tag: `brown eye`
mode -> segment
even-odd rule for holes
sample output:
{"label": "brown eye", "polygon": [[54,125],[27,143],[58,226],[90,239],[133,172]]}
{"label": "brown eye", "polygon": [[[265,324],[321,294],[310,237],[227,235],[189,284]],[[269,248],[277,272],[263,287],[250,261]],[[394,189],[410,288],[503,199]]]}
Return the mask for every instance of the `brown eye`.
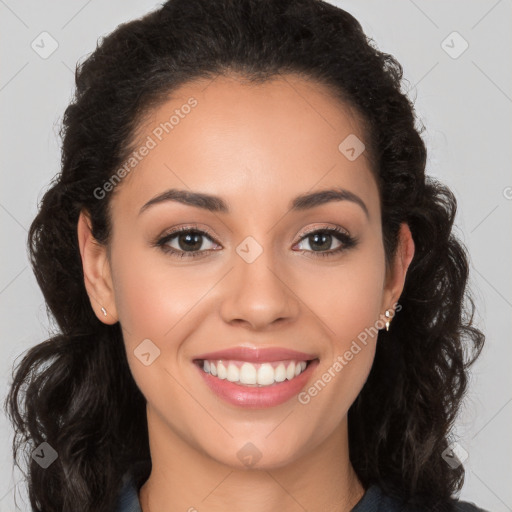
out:
{"label": "brown eye", "polygon": [[[338,228],[323,228],[325,229],[316,230],[309,233],[302,237],[301,241],[307,241],[311,250],[306,250],[306,252],[313,252],[320,256],[331,256],[340,253],[357,245],[357,240]],[[331,247],[333,239],[338,241],[339,245],[332,250]]]}
{"label": "brown eye", "polygon": [[213,249],[210,247],[205,247],[205,238],[215,245],[215,243],[208,233],[201,230],[188,228],[181,228],[170,233],[161,238],[156,245],[160,246],[163,251],[179,258],[201,256],[205,253]]}

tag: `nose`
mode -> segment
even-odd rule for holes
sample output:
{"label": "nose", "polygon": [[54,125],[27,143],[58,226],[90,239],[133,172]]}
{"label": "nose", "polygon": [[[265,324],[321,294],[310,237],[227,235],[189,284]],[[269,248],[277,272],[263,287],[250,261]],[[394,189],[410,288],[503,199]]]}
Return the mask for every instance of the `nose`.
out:
{"label": "nose", "polygon": [[293,285],[290,281],[289,272],[285,272],[280,265],[276,265],[270,251],[264,250],[255,261],[249,263],[236,254],[234,267],[225,283],[224,299],[221,308],[221,315],[224,321],[231,324],[244,324],[254,330],[264,330],[270,328],[275,324],[289,322],[297,318],[300,308],[299,300],[293,292]]}

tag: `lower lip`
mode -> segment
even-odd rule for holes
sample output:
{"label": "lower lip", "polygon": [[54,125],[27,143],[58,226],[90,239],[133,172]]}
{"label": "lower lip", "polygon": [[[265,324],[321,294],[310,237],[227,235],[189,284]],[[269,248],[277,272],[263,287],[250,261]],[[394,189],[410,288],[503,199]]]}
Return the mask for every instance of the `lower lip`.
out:
{"label": "lower lip", "polygon": [[286,379],[285,381],[268,386],[258,387],[249,387],[230,382],[226,379],[220,379],[208,373],[204,372],[200,366],[194,363],[200,373],[208,386],[214,393],[229,403],[240,407],[251,408],[266,408],[276,406],[286,402],[298,394],[305,385],[319,362],[317,358],[309,363],[305,370],[298,376],[290,380]]}

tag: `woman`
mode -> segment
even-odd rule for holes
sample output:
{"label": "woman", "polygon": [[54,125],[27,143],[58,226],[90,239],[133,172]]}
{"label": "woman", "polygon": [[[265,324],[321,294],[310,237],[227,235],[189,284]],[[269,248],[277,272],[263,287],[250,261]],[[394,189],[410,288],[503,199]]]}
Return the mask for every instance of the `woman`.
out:
{"label": "woman", "polygon": [[425,175],[426,149],[415,125],[414,108],[400,89],[402,68],[394,58],[375,49],[351,14],[319,0],[170,0],[158,10],[117,28],[76,71],[76,96],[64,115],[62,173],[45,195],[29,234],[32,266],[61,333],[30,350],[19,366],[6,404],[17,433],[16,451],[28,441],[33,451],[28,473],[29,494],[33,511],[125,511],[160,512],[180,510],[296,511],[481,510],[452,496],[463,486],[464,470],[449,433],[467,387],[467,370],[483,349],[484,336],[464,314],[466,301],[474,308],[467,286],[468,258],[464,247],[451,232],[457,203],[449,188]]}

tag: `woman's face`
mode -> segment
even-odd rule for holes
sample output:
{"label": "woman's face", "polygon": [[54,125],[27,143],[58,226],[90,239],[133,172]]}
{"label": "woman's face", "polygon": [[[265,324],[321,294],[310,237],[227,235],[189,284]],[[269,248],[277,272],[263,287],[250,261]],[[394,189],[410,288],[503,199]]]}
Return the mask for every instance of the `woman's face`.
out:
{"label": "woman's face", "polygon": [[[224,77],[182,86],[168,101],[151,114],[140,129],[137,161],[117,186],[111,201],[113,226],[110,260],[100,251],[85,263],[93,307],[104,322],[120,321],[132,375],[146,399],[150,434],[169,450],[179,446],[238,468],[256,462],[261,467],[278,467],[313,452],[322,443],[337,439],[350,407],[367,379],[374,357],[377,329],[383,328],[384,310],[391,308],[401,293],[404,274],[387,282],[378,191],[364,149],[364,135],[354,116],[321,86],[289,75],[261,85],[249,85]],[[221,357],[209,356],[216,366],[221,359],[225,370],[209,376],[196,361],[209,353],[242,347],[248,351]],[[194,199],[195,204],[169,199],[146,204],[172,188],[182,193],[212,196],[209,200]],[[314,359],[297,378],[289,360]],[[260,359],[251,359],[255,350],[272,348],[302,352],[305,356],[276,352],[260,353]],[[238,380],[267,383],[262,386],[232,383],[219,374]],[[193,231],[166,237],[171,231],[183,228]],[[105,265],[106,275],[93,271]],[[106,306],[107,318],[97,309]],[[325,191],[347,191],[345,196]],[[308,195],[325,193],[308,201]],[[82,217],[80,233],[85,233]]]}

